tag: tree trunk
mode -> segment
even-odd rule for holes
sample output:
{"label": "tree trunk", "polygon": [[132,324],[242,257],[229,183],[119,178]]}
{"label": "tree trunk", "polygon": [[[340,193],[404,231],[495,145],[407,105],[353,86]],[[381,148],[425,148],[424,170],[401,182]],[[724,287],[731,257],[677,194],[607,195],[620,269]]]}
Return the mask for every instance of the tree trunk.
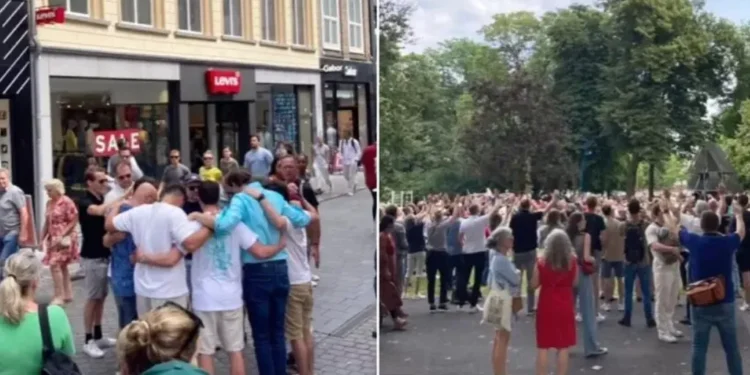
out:
{"label": "tree trunk", "polygon": [[634,155],[630,155],[628,161],[626,181],[626,193],[628,197],[633,197],[635,194],[637,179],[637,173],[638,167],[640,163],[640,159]]}
{"label": "tree trunk", "polygon": [[649,200],[652,200],[654,196],[655,174],[655,170],[654,163],[649,163],[648,184],[648,194]]}

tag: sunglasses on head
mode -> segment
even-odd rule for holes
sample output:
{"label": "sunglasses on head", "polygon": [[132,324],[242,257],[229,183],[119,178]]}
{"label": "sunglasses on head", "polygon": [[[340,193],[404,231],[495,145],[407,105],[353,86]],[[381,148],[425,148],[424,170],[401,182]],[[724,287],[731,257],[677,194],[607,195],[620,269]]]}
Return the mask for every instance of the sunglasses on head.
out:
{"label": "sunglasses on head", "polygon": [[183,345],[180,352],[184,352],[187,347],[195,340],[200,332],[200,329],[205,327],[201,319],[191,311],[187,309],[182,306],[171,301],[168,301],[161,306],[156,310],[165,308],[172,307],[179,310],[187,315],[194,323],[194,327],[190,334],[188,338]]}

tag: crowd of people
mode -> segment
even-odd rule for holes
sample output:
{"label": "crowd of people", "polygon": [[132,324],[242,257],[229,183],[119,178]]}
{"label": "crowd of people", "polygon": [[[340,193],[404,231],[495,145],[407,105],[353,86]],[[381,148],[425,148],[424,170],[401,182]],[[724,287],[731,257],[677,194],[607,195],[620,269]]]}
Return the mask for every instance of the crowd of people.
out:
{"label": "crowd of people", "polygon": [[[569,350],[581,341],[585,358],[600,357],[609,353],[597,334],[597,326],[616,310],[620,327],[631,327],[634,301],[642,303],[646,327],[655,328],[655,339],[676,344],[683,335],[676,322],[692,326],[692,374],[705,375],[709,336],[713,327],[717,328],[723,344],[729,375],[742,375],[742,362],[736,334],[735,296],[743,296],[740,309],[747,312],[750,299],[750,240],[745,237],[745,223],[750,217],[747,194],[730,195],[723,191],[675,195],[667,190],[652,199],[639,195],[629,198],[623,196],[609,197],[577,193],[528,196],[488,191],[484,193],[454,196],[439,194],[402,206],[389,205],[381,209],[380,260],[381,311],[392,317],[396,329],[405,330],[408,315],[403,309],[403,297],[421,297],[420,281],[426,276],[426,297],[430,313],[444,312],[451,309],[482,314],[482,321],[494,327],[493,366],[495,374],[507,374],[508,350],[515,316],[523,314],[535,319],[537,354],[536,374],[548,374],[549,351],[556,351],[556,374],[567,374]],[[692,295],[720,289],[726,292],[709,302]],[[580,323],[580,338],[576,338],[576,320]],[[685,315],[678,315],[679,305],[685,305]]]}
{"label": "crowd of people", "polygon": [[[318,140],[313,161],[314,178],[308,174],[308,158],[287,146],[273,152],[261,147],[258,136],[250,137],[251,147],[240,164],[226,148],[218,162],[211,151],[203,153],[203,166],[195,173],[182,162],[179,150],[169,152],[170,163],[159,180],[143,174],[126,143],[119,143],[119,153],[110,158],[105,169],[92,162],[85,174],[86,195],[78,200],[67,196],[63,182],[55,179],[44,182],[47,195],[46,214],[40,236],[44,255],[41,261],[33,249],[19,247],[19,242],[26,243],[28,215],[24,193],[10,182],[8,170],[0,170],[0,237],[2,241],[0,297],[0,364],[0,374],[34,374],[60,357],[43,350],[42,328],[48,321],[52,339],[51,350],[71,360],[77,345],[64,308],[76,298],[85,298],[82,351],[91,358],[103,358],[105,350],[116,347],[119,371],[129,375],[165,373],[215,374],[213,356],[219,348],[229,354],[231,375],[244,374],[245,318],[249,320],[258,371],[262,375],[286,374],[289,366],[302,375],[313,375],[314,355],[312,325],[313,287],[319,278],[311,273],[320,263],[321,228],[316,195],[323,186],[332,187],[328,174],[329,147]],[[351,193],[355,190],[356,167],[364,153],[350,135],[339,144]],[[55,295],[47,306],[36,302],[44,266],[50,266]],[[83,295],[73,296],[69,266],[78,261],[83,272]],[[117,321],[103,314],[110,289],[116,305]],[[103,324],[119,327],[117,339],[105,336]],[[287,357],[287,342],[292,349]]]}

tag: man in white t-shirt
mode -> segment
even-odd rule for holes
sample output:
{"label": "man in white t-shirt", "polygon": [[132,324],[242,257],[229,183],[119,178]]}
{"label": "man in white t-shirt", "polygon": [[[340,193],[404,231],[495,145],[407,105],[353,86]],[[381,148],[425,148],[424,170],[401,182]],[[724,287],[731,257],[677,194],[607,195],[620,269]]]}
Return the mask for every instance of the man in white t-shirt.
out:
{"label": "man in white t-shirt", "polygon": [[[458,303],[461,308],[468,301],[472,313],[477,310],[477,305],[480,294],[481,280],[484,270],[487,265],[487,250],[485,246],[485,231],[489,225],[489,219],[492,213],[498,211],[501,203],[489,209],[485,215],[480,215],[480,208],[478,204],[474,204],[469,207],[469,217],[462,220],[459,229],[459,238],[462,245],[462,272],[460,272],[457,285],[458,297]],[[467,295],[467,288],[472,269],[474,270],[474,278],[471,293]]]}
{"label": "man in white t-shirt", "polygon": [[[161,191],[161,201],[153,204],[139,206],[115,216],[109,215],[104,226],[108,232],[127,232],[131,234],[139,253],[147,256],[152,254],[167,253],[175,246],[184,251],[193,251],[203,245],[211,235],[210,229],[202,228],[196,231],[181,208],[185,199],[185,189],[180,185],[169,185]],[[171,264],[150,265],[145,259],[138,259],[134,272],[134,282],[138,315],[142,316],[149,311],[162,305],[168,301],[176,303],[184,307],[188,306],[188,292],[184,262],[181,257]],[[112,212],[119,212],[119,207],[115,207]]]}
{"label": "man in white t-shirt", "polygon": [[[307,234],[305,228],[295,228],[289,220],[285,218],[286,222],[286,230],[284,234],[286,241],[286,248],[288,252],[288,269],[290,289],[285,316],[285,337],[291,343],[292,353],[300,375],[313,375],[314,341],[311,324],[312,320],[313,300],[312,274],[309,262]],[[299,194],[292,194],[292,204],[302,208],[309,214],[316,211],[308,202],[300,198]]]}
{"label": "man in white t-shirt", "polygon": [[133,186],[134,182],[134,178],[132,168],[129,163],[122,162],[116,165],[115,170],[115,182],[112,186],[112,188],[104,197],[104,203],[106,204],[117,200],[125,196]]}

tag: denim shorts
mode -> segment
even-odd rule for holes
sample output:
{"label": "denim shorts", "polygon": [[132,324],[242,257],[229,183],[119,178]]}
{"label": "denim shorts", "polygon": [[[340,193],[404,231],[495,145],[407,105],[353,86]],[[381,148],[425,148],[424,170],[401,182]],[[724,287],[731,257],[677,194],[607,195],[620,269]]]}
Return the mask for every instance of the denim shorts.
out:
{"label": "denim shorts", "polygon": [[601,267],[601,278],[610,278],[614,277],[619,278],[624,278],[624,261],[613,261],[611,262],[606,260],[602,260]]}

